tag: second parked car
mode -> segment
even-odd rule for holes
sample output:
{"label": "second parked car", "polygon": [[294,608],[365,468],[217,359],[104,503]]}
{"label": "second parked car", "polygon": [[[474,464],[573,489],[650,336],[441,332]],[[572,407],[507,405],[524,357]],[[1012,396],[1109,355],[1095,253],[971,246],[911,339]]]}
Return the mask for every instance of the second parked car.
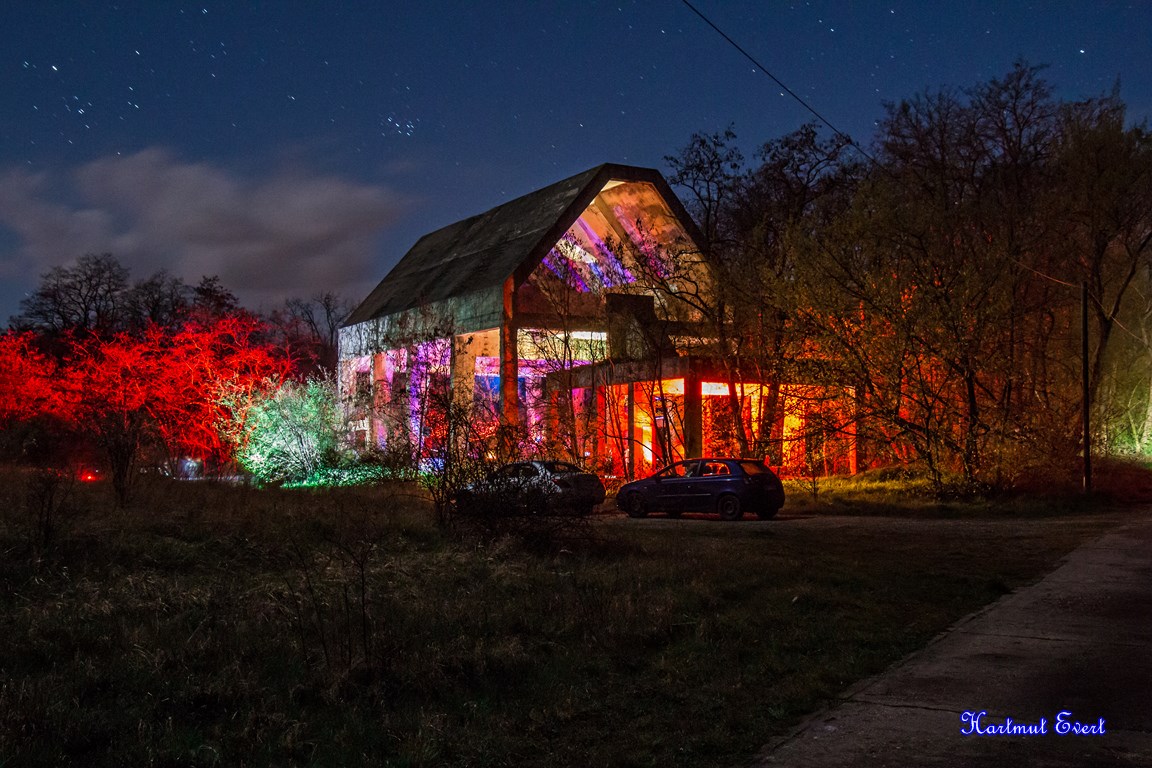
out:
{"label": "second parked car", "polygon": [[723,520],[739,520],[747,510],[753,512],[762,519],[772,519],[785,502],[784,490],[778,477],[761,460],[728,458],[700,458],[677,462],[664,468],[647,478],[626,484],[619,490],[616,501],[618,507],[632,517],[644,517],[650,512],[662,512],[673,518],[685,512],[716,512]]}
{"label": "second parked car", "polygon": [[490,510],[498,514],[571,514],[586,515],[591,513],[594,506],[605,500],[605,490],[600,478],[570,463],[561,461],[525,461],[503,465],[484,479],[461,490],[456,499],[458,505],[464,511]]}

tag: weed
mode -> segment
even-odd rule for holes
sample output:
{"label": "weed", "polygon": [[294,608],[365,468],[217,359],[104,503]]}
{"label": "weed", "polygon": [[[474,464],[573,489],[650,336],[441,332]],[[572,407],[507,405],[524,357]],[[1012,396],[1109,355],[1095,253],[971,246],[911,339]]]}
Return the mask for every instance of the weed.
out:
{"label": "weed", "polygon": [[[51,560],[0,558],[0,622],[7,630],[0,651],[0,753],[14,765],[584,765],[595,764],[728,765],[742,761],[824,699],[909,652],[963,615],[1036,576],[1078,543],[1114,520],[1067,509],[1039,520],[1014,513],[925,514],[921,520],[810,515],[763,523],[599,519],[586,523],[588,534],[557,548],[529,549],[509,535],[481,543],[437,527],[433,507],[406,483],[332,491],[264,490],[200,482],[156,484],[123,511],[54,528]],[[0,551],[12,552],[23,534],[9,527],[0,534]],[[819,497],[827,505],[837,497],[829,481]]]}

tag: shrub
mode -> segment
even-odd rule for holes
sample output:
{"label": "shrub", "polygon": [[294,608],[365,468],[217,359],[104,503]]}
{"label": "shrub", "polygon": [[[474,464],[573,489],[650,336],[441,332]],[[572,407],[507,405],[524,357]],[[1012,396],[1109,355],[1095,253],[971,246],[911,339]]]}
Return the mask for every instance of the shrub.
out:
{"label": "shrub", "polygon": [[271,389],[242,410],[236,409],[241,414],[227,428],[236,447],[236,457],[241,466],[262,483],[315,484],[328,473],[352,463],[352,456],[345,446],[343,419],[333,382],[329,378],[311,379],[301,383],[287,382]]}

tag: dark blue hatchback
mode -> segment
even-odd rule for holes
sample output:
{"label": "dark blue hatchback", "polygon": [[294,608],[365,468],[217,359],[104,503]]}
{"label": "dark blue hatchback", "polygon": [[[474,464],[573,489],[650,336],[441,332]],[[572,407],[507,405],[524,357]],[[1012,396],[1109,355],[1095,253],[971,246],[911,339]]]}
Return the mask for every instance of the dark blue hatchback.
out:
{"label": "dark blue hatchback", "polygon": [[762,519],[772,519],[785,502],[784,490],[778,477],[761,461],[753,459],[718,458],[700,458],[677,462],[662,469],[650,477],[625,484],[617,494],[616,505],[632,517],[644,517],[650,512],[662,512],[674,518],[685,512],[716,512],[723,520],[739,520],[747,509]]}

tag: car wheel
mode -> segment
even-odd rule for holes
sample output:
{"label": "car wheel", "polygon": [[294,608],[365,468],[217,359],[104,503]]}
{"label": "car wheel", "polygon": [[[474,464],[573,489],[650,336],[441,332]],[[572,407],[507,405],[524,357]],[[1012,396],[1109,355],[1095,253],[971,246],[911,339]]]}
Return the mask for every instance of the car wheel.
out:
{"label": "car wheel", "polygon": [[717,512],[721,519],[727,521],[735,521],[742,518],[743,512],[739,498],[735,495],[727,494],[718,499],[716,506]]}
{"label": "car wheel", "polygon": [[647,506],[643,497],[640,493],[631,493],[628,498],[625,506],[628,516],[634,518],[642,518],[647,516],[648,512]]}
{"label": "car wheel", "polygon": [[758,518],[762,520],[769,520],[774,518],[777,514],[779,510],[779,507],[771,506],[767,506],[758,510],[757,513]]}

